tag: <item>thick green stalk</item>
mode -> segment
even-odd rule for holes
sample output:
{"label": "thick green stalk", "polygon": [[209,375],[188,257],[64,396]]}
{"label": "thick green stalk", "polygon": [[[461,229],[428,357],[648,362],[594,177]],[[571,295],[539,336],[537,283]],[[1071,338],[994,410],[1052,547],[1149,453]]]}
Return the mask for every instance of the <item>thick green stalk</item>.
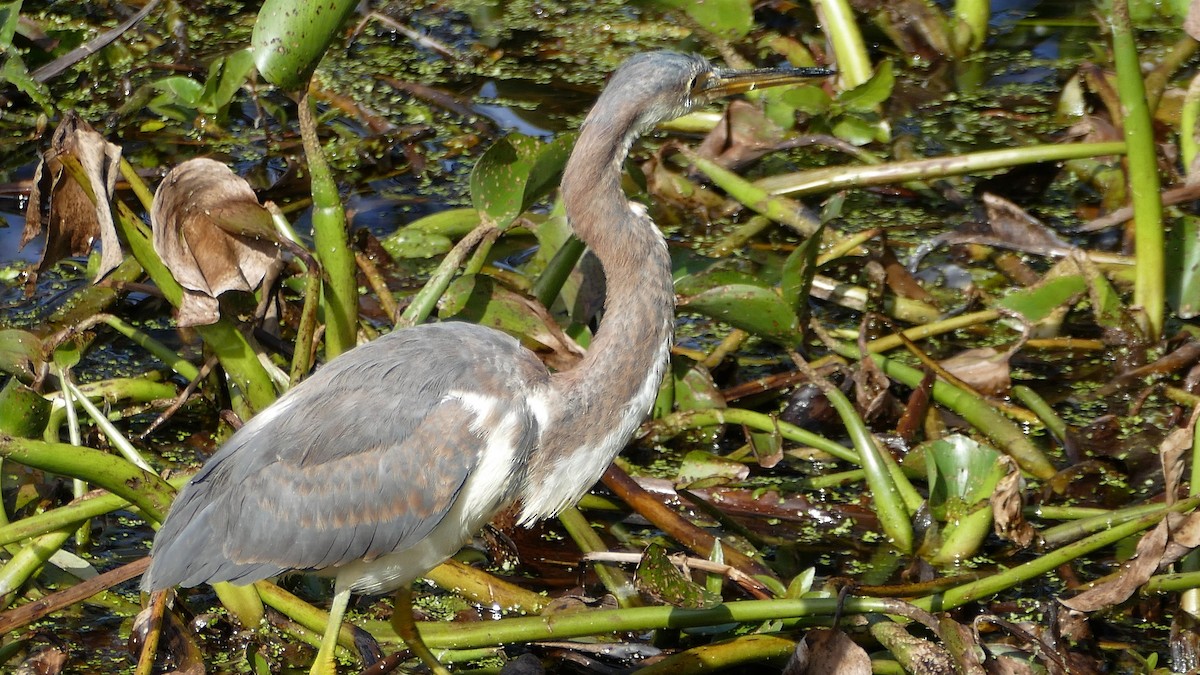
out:
{"label": "thick green stalk", "polygon": [[833,46],[836,60],[836,65],[843,89],[850,90],[868,81],[872,75],[872,65],[863,40],[849,3],[845,0],[813,0],[812,4],[822,18],[824,31]]}
{"label": "thick green stalk", "polygon": [[1138,316],[1142,329],[1150,340],[1156,340],[1161,333],[1164,319],[1165,290],[1164,265],[1164,233],[1155,141],[1138,54],[1126,0],[1113,0],[1110,21],[1124,136],[1127,148],[1127,162],[1135,224],[1136,269],[1133,303],[1142,310]]}
{"label": "thick green stalk", "polygon": [[486,224],[478,227],[466,236],[444,257],[426,283],[414,297],[395,324],[396,328],[417,325],[424,322],[436,305],[437,301],[444,293],[458,271],[475,247],[494,240],[499,234],[494,226]]}
{"label": "thick green stalk", "polygon": [[1096,156],[1124,154],[1125,142],[1104,142],[1031,146],[876,165],[856,165],[828,167],[772,176],[755,181],[756,185],[772,194],[796,196],[821,192],[831,192],[843,189],[867,187],[918,180],[924,181],[1027,164],[1058,161]]}
{"label": "thick green stalk", "polygon": [[[912,600],[912,604],[927,611],[946,611],[992,595],[1049,572],[1061,565],[1066,564],[1099,549],[1116,543],[1125,538],[1136,534],[1155,525],[1164,515],[1165,511],[1147,515],[1111,528],[1043,555],[1026,563],[948,590],[943,593]],[[1192,498],[1178,503],[1169,510],[1182,511],[1195,508],[1200,503],[1200,499]]]}
{"label": "thick green stalk", "polygon": [[175,352],[143,331],[110,314],[104,314],[101,320],[115,330],[162,361],[174,372],[189,380],[195,380],[199,375],[199,369],[193,364],[180,356]]}
{"label": "thick green stalk", "polygon": [[[596,562],[593,567],[601,582],[616,599],[620,607],[635,607],[643,604],[635,586],[626,574],[617,565],[610,563]],[[558,515],[560,521],[582,553],[606,551],[607,547],[593,530],[590,523],[576,507],[570,507]]]}
{"label": "thick green stalk", "polygon": [[[1023,470],[1040,479],[1048,479],[1057,473],[1054,466],[1039,448],[1031,442],[1022,429],[1005,417],[992,406],[972,393],[940,380],[934,382],[932,392],[935,400],[961,416],[1013,458]],[[871,356],[887,375],[912,388],[919,387],[925,376],[924,372],[873,353]],[[850,358],[860,358],[858,348],[841,342],[834,347],[839,353]]]}
{"label": "thick green stalk", "polygon": [[[874,509],[885,535],[889,537],[897,550],[910,554],[913,546],[913,533],[911,517],[897,482],[903,481],[909,492],[917,494],[901,472],[892,473],[876,441],[858,414],[852,402],[838,388],[816,374],[798,354],[793,353],[792,358],[813,383],[818,385],[841,419],[859,455],[871,493]],[[917,504],[922,500],[917,496]]]}
{"label": "thick green stalk", "polygon": [[325,158],[316,127],[314,104],[307,92],[300,99],[298,106],[299,124],[309,171],[313,201],[312,220],[315,253],[325,274],[323,302],[326,330],[324,335],[326,359],[331,359],[356,345],[358,302],[355,258],[349,245],[344,212],[337,186]]}
{"label": "thick green stalk", "polygon": [[755,411],[737,408],[723,408],[680,411],[648,423],[643,428],[650,443],[660,443],[687,430],[725,424],[743,425],[760,431],[777,432],[785,439],[812,447],[855,465],[862,465],[858,453],[842,445],[794,425]]}
{"label": "thick green stalk", "polygon": [[[615,632],[638,632],[667,628],[678,629],[738,623],[754,623],[804,617],[831,617],[840,610],[842,614],[882,613],[894,606],[891,599],[848,597],[843,600],[828,598],[757,600],[726,603],[710,609],[686,609],[664,606],[549,614],[541,616],[522,617],[469,624],[436,622],[418,624],[422,636],[429,647],[462,649],[507,643],[565,639]],[[399,640],[386,622],[372,621],[363,626],[378,638],[390,641]]]}
{"label": "thick green stalk", "polygon": [[956,23],[954,41],[959,56],[965,56],[980,49],[986,39],[990,12],[990,4],[988,0],[956,0],[954,15]]}
{"label": "thick green stalk", "polygon": [[156,522],[161,522],[174,495],[174,489],[155,474],[139,469],[124,459],[90,448],[0,435],[0,457],[31,467],[93,483],[133,503],[143,510],[145,516]]}

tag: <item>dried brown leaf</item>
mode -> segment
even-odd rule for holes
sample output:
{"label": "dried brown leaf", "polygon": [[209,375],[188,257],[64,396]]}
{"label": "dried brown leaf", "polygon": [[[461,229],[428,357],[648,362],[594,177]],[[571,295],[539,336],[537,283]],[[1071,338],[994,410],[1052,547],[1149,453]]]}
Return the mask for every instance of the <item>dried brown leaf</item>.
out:
{"label": "dried brown leaf", "polygon": [[757,159],[773,149],[783,138],[783,130],[766,116],[760,108],[746,101],[736,100],[729,105],[723,118],[706,137],[697,150],[700,155],[713,160],[726,168],[735,168]]}
{"label": "dried brown leaf", "polygon": [[1076,596],[1061,601],[1065,606],[1078,611],[1089,612],[1115,605],[1125,601],[1142,585],[1149,579],[1163,562],[1164,554],[1166,550],[1169,530],[1168,520],[1164,519],[1152,530],[1143,536],[1136,547],[1135,555],[1124,564],[1122,571],[1109,581],[1100,584]]}
{"label": "dried brown leaf", "polygon": [[154,249],[186,292],[177,317],[180,326],[214,323],[219,317],[218,295],[229,290],[253,291],[279,259],[280,253],[274,236],[269,212],[261,205],[248,184],[225,165],[213,160],[201,158],[190,160],[173,169],[164,179],[156,192],[151,211]]}
{"label": "dried brown leaf", "polygon": [[[86,122],[72,112],[67,112],[53,134],[50,147],[35,170],[21,243],[22,247],[46,229],[47,239],[42,256],[31,276],[31,283],[42,272],[64,257],[88,255],[97,236],[101,242],[101,259],[96,279],[101,278],[121,263],[122,255],[110,206],[121,156],[121,148],[107,141]],[[70,166],[78,166],[86,180],[86,186],[80,184]]]}
{"label": "dried brown leaf", "polygon": [[1009,360],[1012,354],[1011,350],[1001,352],[991,347],[967,349],[939,363],[943,368],[981,393],[992,396],[1004,395],[1011,386]]}
{"label": "dried brown leaf", "polygon": [[995,535],[1012,542],[1023,548],[1027,547],[1037,538],[1037,533],[1031,524],[1026,521],[1023,515],[1023,497],[1024,481],[1014,460],[1007,456],[1001,456],[999,461],[1007,467],[1008,472],[998,483],[990,499],[993,513],[993,523]]}
{"label": "dried brown leaf", "polygon": [[783,671],[784,675],[825,675],[836,672],[840,675],[868,675],[872,672],[870,658],[863,648],[856,644],[841,630],[819,628],[809,631],[803,640],[797,643],[796,649]]}

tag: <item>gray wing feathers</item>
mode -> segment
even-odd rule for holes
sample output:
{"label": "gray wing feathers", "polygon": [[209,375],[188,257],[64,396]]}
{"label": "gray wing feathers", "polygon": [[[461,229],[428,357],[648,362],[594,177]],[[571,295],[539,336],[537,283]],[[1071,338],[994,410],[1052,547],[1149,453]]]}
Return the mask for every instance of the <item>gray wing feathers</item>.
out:
{"label": "gray wing feathers", "polygon": [[[393,333],[342,355],[254,419],[232,437],[182,491],[155,540],[152,563],[142,582],[147,589],[221,581],[250,582],[295,569],[320,569],[403,550],[427,535],[445,515],[475,464],[487,430],[463,404],[445,394],[457,391],[487,391],[498,398],[500,412],[524,407],[522,394],[530,387],[542,386],[549,374],[539,361],[509,336],[469,324],[432,324]],[[538,434],[522,434],[520,452],[527,457]]]}

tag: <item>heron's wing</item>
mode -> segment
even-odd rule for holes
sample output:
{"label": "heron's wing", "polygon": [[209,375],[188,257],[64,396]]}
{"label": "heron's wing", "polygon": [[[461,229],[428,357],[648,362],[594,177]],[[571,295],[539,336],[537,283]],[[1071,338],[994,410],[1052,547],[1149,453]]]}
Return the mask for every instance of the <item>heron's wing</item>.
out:
{"label": "heron's wing", "polygon": [[[452,331],[401,331],[412,335],[364,346],[333,362],[236,433],[180,494],[155,542],[152,566],[144,583],[148,589],[220,581],[251,581],[295,569],[321,569],[406,549],[425,537],[448,514],[486,444],[499,443],[512,448],[519,466],[537,442],[536,423],[523,395],[545,377],[545,367],[508,337],[461,324]],[[457,340],[462,351],[431,348],[420,336]],[[489,390],[486,400],[471,393]],[[379,366],[382,357],[394,366]],[[488,477],[504,484],[505,476]]]}

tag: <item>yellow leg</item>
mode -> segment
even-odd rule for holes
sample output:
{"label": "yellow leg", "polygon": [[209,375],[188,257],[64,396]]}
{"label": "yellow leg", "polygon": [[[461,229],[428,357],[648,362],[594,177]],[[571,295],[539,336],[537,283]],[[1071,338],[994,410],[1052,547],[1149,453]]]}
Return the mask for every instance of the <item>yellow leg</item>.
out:
{"label": "yellow leg", "polygon": [[450,675],[449,671],[442,665],[424,643],[419,634],[412,617],[412,590],[410,584],[404,584],[397,592],[391,623],[396,632],[405,642],[412,653],[422,660],[434,675]]}
{"label": "yellow leg", "polygon": [[329,618],[316,659],[312,665],[309,675],[336,675],[336,667],[334,657],[335,649],[350,595],[349,589],[335,588],[335,594],[329,612]]}

